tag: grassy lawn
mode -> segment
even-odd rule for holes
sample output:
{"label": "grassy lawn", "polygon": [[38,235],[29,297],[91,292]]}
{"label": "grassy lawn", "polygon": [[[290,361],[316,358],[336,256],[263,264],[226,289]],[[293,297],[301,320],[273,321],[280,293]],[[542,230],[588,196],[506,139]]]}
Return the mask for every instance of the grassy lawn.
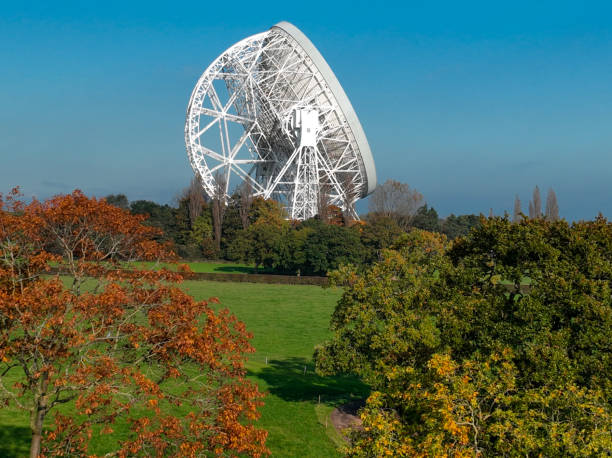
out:
{"label": "grassy lawn", "polygon": [[325,425],[325,419],[336,405],[367,396],[367,388],[355,379],[343,377],[322,378],[315,374],[311,359],[315,345],[328,338],[329,319],[341,292],[337,289],[324,289],[314,286],[188,281],[184,285],[194,297],[201,299],[215,296],[220,299],[222,307],[227,307],[243,321],[254,335],[252,342],[257,352],[249,357],[248,368],[250,377],[267,393],[259,425],[269,431],[268,444],[273,456],[330,457],[341,456],[335,444],[340,441],[331,424]]}
{"label": "grassy lawn", "polygon": [[[273,456],[328,457],[341,456],[337,446],[342,441],[327,419],[334,407],[352,399],[365,398],[368,389],[355,379],[346,377],[321,378],[314,373],[311,357],[315,346],[327,338],[329,319],[341,292],[337,289],[324,289],[315,286],[258,284],[197,281],[186,281],[183,286],[197,299],[206,299],[215,295],[222,302],[218,307],[226,307],[245,323],[254,336],[252,342],[257,351],[249,357],[247,365],[249,377],[267,393],[259,426],[269,432],[267,444]],[[0,457],[27,456],[30,436],[27,413],[7,408],[0,409]],[[108,446],[93,438],[93,453],[107,451]]]}

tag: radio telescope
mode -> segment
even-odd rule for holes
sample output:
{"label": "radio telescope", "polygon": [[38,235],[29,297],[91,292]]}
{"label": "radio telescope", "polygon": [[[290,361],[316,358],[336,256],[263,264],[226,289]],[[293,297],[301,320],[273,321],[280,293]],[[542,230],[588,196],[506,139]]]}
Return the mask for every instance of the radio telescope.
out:
{"label": "radio telescope", "polygon": [[248,37],[230,47],[212,62],[199,79],[191,95],[186,115],[185,140],[189,159],[207,194],[226,203],[232,198],[229,194],[232,185],[244,185],[255,196],[275,199],[284,205],[290,218],[302,220],[315,216],[322,205],[336,205],[356,218],[354,203],[372,192],[376,186],[376,173],[373,158],[364,131],[344,91],[329,66],[311,42],[299,29],[287,22],[281,22],[265,32]]}

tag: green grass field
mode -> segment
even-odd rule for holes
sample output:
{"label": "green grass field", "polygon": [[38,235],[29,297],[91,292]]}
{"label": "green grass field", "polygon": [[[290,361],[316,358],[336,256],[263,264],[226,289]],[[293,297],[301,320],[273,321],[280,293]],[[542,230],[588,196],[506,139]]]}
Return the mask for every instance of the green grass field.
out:
{"label": "green grass field", "polygon": [[341,293],[340,289],[324,289],[314,286],[188,281],[184,285],[195,298],[203,299],[213,296],[220,298],[222,307],[227,307],[243,321],[254,335],[252,343],[258,352],[250,355],[248,365],[249,375],[267,394],[259,425],[269,432],[268,444],[273,456],[327,457],[340,456],[336,444],[340,441],[331,424],[325,425],[325,418],[335,407],[351,400],[367,397],[367,388],[355,379],[343,377],[322,378],[315,374],[311,359],[315,345],[325,340],[329,335],[328,327],[331,314]]}
{"label": "green grass field", "polygon": [[[328,457],[341,456],[338,447],[342,441],[326,418],[336,405],[367,396],[367,388],[354,378],[344,377],[323,378],[315,375],[311,357],[315,346],[329,336],[328,326],[330,317],[341,291],[337,289],[324,289],[315,286],[238,283],[199,281],[186,281],[183,286],[197,299],[206,299],[215,295],[222,302],[218,307],[226,307],[245,323],[254,336],[252,342],[257,351],[249,356],[247,367],[249,376],[267,394],[258,425],[269,432],[267,444],[273,456]],[[29,444],[28,416],[26,412],[4,408],[0,412],[0,456],[6,457],[27,455]],[[106,448],[95,440],[93,452]]]}

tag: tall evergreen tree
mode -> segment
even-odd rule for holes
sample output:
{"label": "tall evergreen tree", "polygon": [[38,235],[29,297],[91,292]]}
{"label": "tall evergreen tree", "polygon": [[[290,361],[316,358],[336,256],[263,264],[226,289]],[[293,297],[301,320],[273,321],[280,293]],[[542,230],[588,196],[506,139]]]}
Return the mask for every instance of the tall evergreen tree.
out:
{"label": "tall evergreen tree", "polygon": [[545,214],[546,219],[550,221],[555,221],[559,220],[559,209],[555,192],[552,188],[549,188],[547,196]]}
{"label": "tall evergreen tree", "polygon": [[533,198],[534,214],[534,218],[538,218],[542,216],[542,212],[541,197],[539,188],[536,184],[536,186],[533,192]]}
{"label": "tall evergreen tree", "polygon": [[521,212],[522,214],[521,203],[520,199],[518,195],[517,196],[516,194],[514,203],[513,220],[515,222],[520,222],[522,219]]}

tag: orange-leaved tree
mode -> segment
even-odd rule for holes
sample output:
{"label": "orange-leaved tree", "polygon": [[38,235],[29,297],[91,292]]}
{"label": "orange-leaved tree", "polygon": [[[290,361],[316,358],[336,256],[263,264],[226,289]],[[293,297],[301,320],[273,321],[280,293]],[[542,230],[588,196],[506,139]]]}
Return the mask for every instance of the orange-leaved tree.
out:
{"label": "orange-leaved tree", "polygon": [[[255,385],[245,379],[245,354],[253,351],[245,326],[226,310],[214,311],[206,300],[198,302],[178,287],[183,273],[168,269],[146,270],[125,269],[125,261],[173,259],[171,249],[152,240],[157,230],[143,224],[144,218],[78,192],[24,205],[16,189],[7,196],[0,196],[0,400],[3,406],[14,406],[29,412],[32,434],[31,455],[79,455],[101,453],[116,456],[197,456],[219,454],[260,456],[267,453],[265,446],[266,432],[254,426],[262,396]],[[92,449],[89,442],[93,434],[109,434],[105,445]],[[63,274],[52,276],[48,267],[55,264]],[[57,406],[67,405],[58,412]]]}

